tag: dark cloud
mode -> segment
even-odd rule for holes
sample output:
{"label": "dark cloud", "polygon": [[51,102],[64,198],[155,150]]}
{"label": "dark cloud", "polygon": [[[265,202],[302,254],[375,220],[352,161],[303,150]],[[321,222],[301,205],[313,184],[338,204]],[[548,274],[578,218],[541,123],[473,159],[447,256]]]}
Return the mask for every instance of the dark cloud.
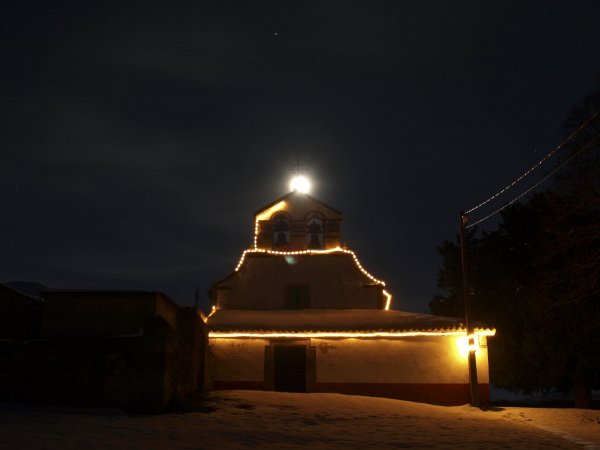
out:
{"label": "dark cloud", "polygon": [[30,279],[56,287],[159,288],[181,303],[191,303],[197,286],[204,292],[212,281],[227,274],[251,239],[253,210],[286,192],[289,166],[298,159],[309,165],[315,184],[315,196],[345,212],[344,238],[373,273],[387,280],[401,307],[423,311],[435,289],[436,245],[455,234],[459,213],[507,183],[561,139],[563,121],[571,108],[590,89],[599,66],[600,14],[596,1],[578,1],[552,5],[529,2],[462,2],[263,2],[135,2],[17,3],[3,17],[3,86],[0,182],[4,218],[0,223],[3,254],[0,279]]}

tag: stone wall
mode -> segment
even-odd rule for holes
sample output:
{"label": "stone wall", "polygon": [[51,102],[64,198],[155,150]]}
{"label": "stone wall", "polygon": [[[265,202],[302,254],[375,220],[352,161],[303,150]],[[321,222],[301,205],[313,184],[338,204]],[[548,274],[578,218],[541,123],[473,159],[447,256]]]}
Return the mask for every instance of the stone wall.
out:
{"label": "stone wall", "polygon": [[[196,308],[181,308],[160,293],[89,293],[71,291],[67,293],[50,293],[47,299],[47,313],[42,324],[41,338],[26,340],[13,339],[0,341],[0,401],[120,408],[140,412],[157,412],[179,406],[196,392],[206,390],[208,386],[206,371],[206,332],[204,323]],[[94,322],[94,312],[98,313],[98,321]],[[135,331],[132,333],[114,333],[117,331]]]}
{"label": "stone wall", "polygon": [[214,285],[211,294],[213,303],[221,309],[284,310],[284,297],[286,285],[308,283],[310,292],[310,308],[321,309],[383,309],[385,302],[382,292],[383,287],[374,283],[359,270],[350,254],[304,255],[286,256],[249,253],[239,271]]}
{"label": "stone wall", "polygon": [[96,336],[100,337],[116,335],[127,335],[138,334],[144,327],[146,320],[152,317],[162,317],[173,329],[177,328],[177,317],[180,307],[165,295],[159,292],[133,291],[85,290],[46,290],[44,294],[45,305],[41,333],[42,337]]}

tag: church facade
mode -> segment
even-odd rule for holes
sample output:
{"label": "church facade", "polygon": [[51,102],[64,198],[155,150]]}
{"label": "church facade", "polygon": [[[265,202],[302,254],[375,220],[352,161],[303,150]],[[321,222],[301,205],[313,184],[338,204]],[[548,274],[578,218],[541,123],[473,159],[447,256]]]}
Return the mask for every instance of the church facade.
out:
{"label": "church facade", "polygon": [[[367,271],[361,264],[355,252],[341,244],[342,213],[307,194],[293,191],[255,212],[253,245],[244,252],[231,274],[213,284],[209,292],[213,310],[207,319],[214,389],[252,389],[309,392],[331,392],[379,396],[442,404],[464,404],[470,400],[466,328],[460,319],[405,312],[393,309],[393,299],[384,282]],[[489,397],[489,384],[486,339],[494,334],[494,329],[475,328],[476,353],[480,398],[485,402]]]}

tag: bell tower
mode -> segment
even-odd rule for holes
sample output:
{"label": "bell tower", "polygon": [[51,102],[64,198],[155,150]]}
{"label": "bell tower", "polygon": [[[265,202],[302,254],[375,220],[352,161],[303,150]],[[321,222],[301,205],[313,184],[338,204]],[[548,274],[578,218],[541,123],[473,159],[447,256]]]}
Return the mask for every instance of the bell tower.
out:
{"label": "bell tower", "polygon": [[340,247],[341,243],[340,228],[341,230],[342,213],[305,193],[295,190],[255,211],[255,231],[254,248],[279,251],[327,250]]}
{"label": "bell tower", "polygon": [[368,273],[360,263],[355,253],[341,244],[341,230],[342,213],[299,189],[294,190],[257,210],[254,215],[254,232],[253,245],[244,251],[233,273],[213,284],[209,292],[214,310],[242,310],[263,311],[267,310],[350,309],[390,309],[391,295],[385,289],[385,283]]}

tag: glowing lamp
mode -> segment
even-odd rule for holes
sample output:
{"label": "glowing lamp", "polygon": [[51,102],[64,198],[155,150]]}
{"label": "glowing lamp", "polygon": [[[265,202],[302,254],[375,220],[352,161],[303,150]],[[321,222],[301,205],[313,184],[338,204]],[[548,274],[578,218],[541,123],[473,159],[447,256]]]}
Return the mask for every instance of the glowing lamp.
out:
{"label": "glowing lamp", "polygon": [[463,335],[457,339],[457,343],[459,350],[460,354],[465,357],[472,351],[476,352],[480,349],[479,334],[473,334],[471,335]]}
{"label": "glowing lamp", "polygon": [[294,191],[297,191],[301,193],[309,193],[311,186],[310,182],[307,177],[302,175],[298,175],[294,176],[290,184],[290,188]]}
{"label": "glowing lamp", "polygon": [[477,351],[479,348],[479,340],[477,335],[469,335],[468,338],[468,350],[471,351]]}

